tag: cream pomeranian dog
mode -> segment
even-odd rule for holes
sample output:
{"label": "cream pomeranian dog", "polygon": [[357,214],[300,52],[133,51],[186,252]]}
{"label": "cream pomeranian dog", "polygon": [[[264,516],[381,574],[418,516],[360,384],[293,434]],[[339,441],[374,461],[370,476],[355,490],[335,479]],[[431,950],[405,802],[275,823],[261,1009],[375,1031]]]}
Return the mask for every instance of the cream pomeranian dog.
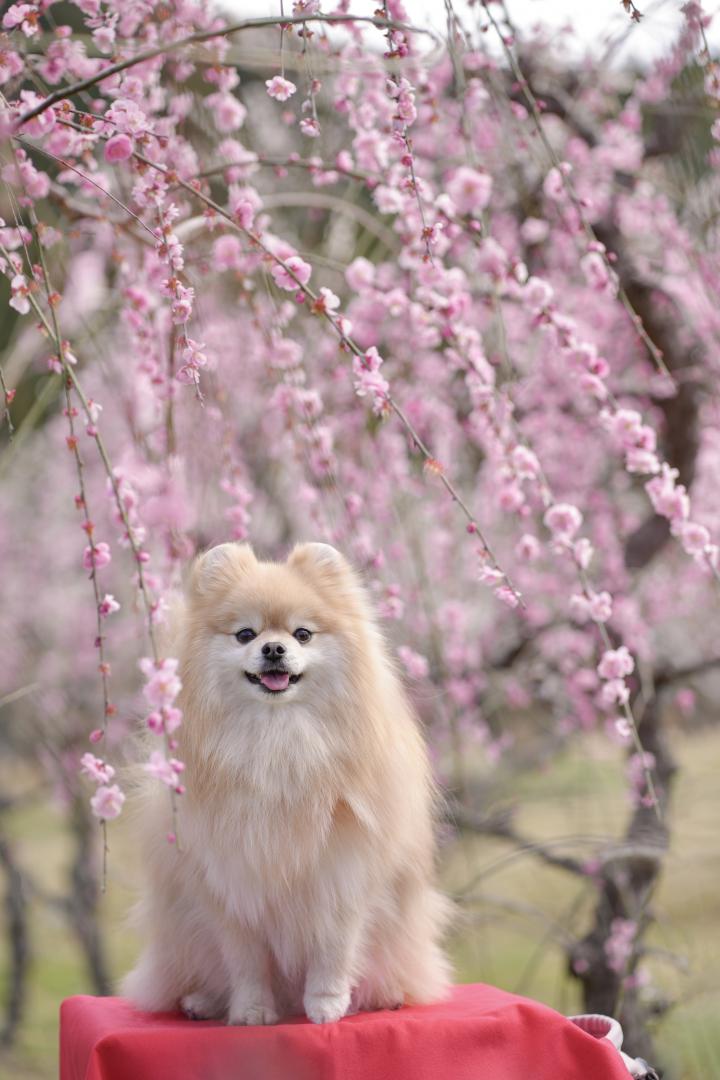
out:
{"label": "cream pomeranian dog", "polygon": [[156,1012],[179,1007],[193,1018],[226,1017],[230,1024],[270,1024],[285,1016],[304,1012],[315,1023],[335,1021],[352,1011],[440,1000],[447,992],[450,972],[439,943],[451,906],[434,887],[433,813],[436,795],[422,738],[356,573],[334,548],[317,542],[298,545],[284,564],[258,561],[248,544],[225,543],[196,560],[178,626],[183,720],[177,753],[187,765],[180,814],[181,852],[166,844],[163,817],[169,817],[167,791],[155,788],[143,794],[144,861],[149,881],[139,909],[148,942],[137,966],[124,981],[123,991],[138,1007]]}

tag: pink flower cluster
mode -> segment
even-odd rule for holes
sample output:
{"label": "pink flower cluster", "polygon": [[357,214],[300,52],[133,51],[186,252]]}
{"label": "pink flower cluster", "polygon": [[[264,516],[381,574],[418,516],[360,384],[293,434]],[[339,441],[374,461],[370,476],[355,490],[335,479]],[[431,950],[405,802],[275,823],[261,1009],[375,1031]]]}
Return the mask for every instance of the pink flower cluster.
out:
{"label": "pink flower cluster", "polygon": [[309,281],[312,270],[311,266],[297,255],[293,254],[281,261],[273,262],[271,269],[271,274],[276,284],[280,288],[287,291],[292,291],[305,284]]}
{"label": "pink flower cluster", "polygon": [[354,383],[356,394],[360,397],[368,396],[371,400],[373,411],[381,415],[388,405],[389,383],[380,373],[380,368],[383,363],[383,359],[379,354],[376,348],[372,346],[362,355],[354,355],[353,360],[353,371],[355,375]]}
{"label": "pink flower cluster", "polygon": [[669,520],[673,535],[678,536],[685,551],[694,557],[700,566],[708,566],[717,571],[720,567],[720,556],[718,545],[712,542],[709,531],[705,526],[689,520],[690,510],[690,500],[684,485],[677,484],[678,470],[670,468],[667,464],[663,464],[659,471],[659,475],[646,483],[645,488],[656,512]]}
{"label": "pink flower cluster", "polygon": [[168,658],[156,661],[150,658],[143,658],[139,663],[140,668],[146,678],[143,694],[146,700],[152,707],[146,721],[148,727],[156,734],[171,735],[182,723],[182,712],[174,704],[176,699],[182,688],[182,683],[177,673],[178,659]]}
{"label": "pink flower cluster", "polygon": [[598,675],[605,681],[601,691],[601,702],[608,707],[619,705],[624,706],[628,703],[630,695],[625,679],[633,672],[635,666],[634,661],[626,646],[622,645],[616,649],[605,651],[597,668]]}
{"label": "pink flower cluster", "polygon": [[610,937],[604,942],[604,950],[608,966],[611,970],[617,973],[623,973],[627,970],[633,954],[638,928],[636,921],[618,917],[612,920]]}
{"label": "pink flower cluster", "polygon": [[184,793],[184,787],[179,782],[179,777],[184,770],[184,764],[174,758],[167,759],[162,751],[154,750],[151,754],[149,760],[143,767],[149,775],[173,789],[175,793],[180,795]]}
{"label": "pink flower cluster", "polygon": [[96,817],[103,821],[115,819],[120,815],[125,799],[125,795],[117,784],[110,783],[116,773],[113,767],[88,751],[81,758],[81,771],[98,786],[90,801],[92,810]]}
{"label": "pink flower cluster", "polygon": [[287,101],[296,92],[297,88],[295,84],[281,76],[275,76],[265,82],[268,95],[278,101],[283,102]]}
{"label": "pink flower cluster", "polygon": [[83,555],[82,563],[84,568],[92,573],[96,572],[109,564],[112,558],[110,549],[108,543],[100,541],[101,542],[94,542],[85,548]]}

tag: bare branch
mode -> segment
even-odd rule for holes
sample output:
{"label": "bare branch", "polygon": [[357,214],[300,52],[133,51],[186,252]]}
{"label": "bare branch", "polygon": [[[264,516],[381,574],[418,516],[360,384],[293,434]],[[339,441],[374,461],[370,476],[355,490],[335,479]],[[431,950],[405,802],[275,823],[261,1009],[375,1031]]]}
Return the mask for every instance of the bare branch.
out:
{"label": "bare branch", "polygon": [[484,815],[453,802],[448,807],[446,818],[447,822],[463,830],[489,835],[509,840],[521,850],[532,854],[549,865],[579,875],[584,873],[582,863],[574,857],[556,854],[543,842],[529,839],[518,833],[512,824],[510,811]]}

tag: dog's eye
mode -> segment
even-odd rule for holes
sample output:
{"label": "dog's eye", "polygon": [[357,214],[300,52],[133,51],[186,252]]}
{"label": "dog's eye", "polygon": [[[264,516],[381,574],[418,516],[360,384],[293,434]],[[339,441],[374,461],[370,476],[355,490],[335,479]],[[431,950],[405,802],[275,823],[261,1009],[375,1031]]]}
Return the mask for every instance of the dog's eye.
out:
{"label": "dog's eye", "polygon": [[255,632],[249,628],[245,628],[238,631],[235,635],[238,642],[242,644],[246,644],[253,640],[256,636]]}
{"label": "dog's eye", "polygon": [[298,642],[302,644],[309,642],[312,637],[312,632],[305,628],[301,627],[296,630],[293,635]]}

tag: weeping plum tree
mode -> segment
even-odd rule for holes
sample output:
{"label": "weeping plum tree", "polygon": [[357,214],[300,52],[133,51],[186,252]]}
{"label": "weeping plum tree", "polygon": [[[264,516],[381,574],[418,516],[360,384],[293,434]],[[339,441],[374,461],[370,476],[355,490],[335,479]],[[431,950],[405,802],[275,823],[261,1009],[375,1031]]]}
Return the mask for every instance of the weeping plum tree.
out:
{"label": "weeping plum tree", "polygon": [[[392,0],[362,15],[307,0],[267,17],[236,20],[202,0],[42,0],[6,8],[0,42],[2,164],[0,264],[8,306],[2,322],[4,418],[2,483],[13,510],[2,518],[4,739],[8,753],[39,761],[73,811],[79,852],[66,904],[100,991],[107,981],[96,928],[97,876],[87,852],[87,816],[77,811],[78,783],[105,847],[126,798],[117,774],[133,727],[147,727],[154,742],[144,768],[166,786],[181,825],[184,765],[175,758],[179,683],[175,658],[163,654],[161,623],[188,558],[212,541],[249,538],[263,553],[282,553],[295,538],[322,538],[343,548],[364,572],[422,715],[456,828],[493,833],[524,844],[511,819],[485,813],[468,763],[511,754],[517,710],[541,713],[553,750],[599,733],[627,757],[628,824],[625,836],[575,856],[534,844],[534,856],[595,882],[595,918],[566,954],[590,1010],[621,1013],[636,1051],[649,1055],[642,943],[670,829],[673,764],[662,728],[668,690],[692,705],[692,680],[720,655],[707,613],[718,601],[717,379],[720,327],[718,242],[720,75],[706,47],[707,18],[697,2],[682,5],[677,40],[668,54],[639,74],[613,68],[593,54],[573,66],[543,33],[513,26],[503,0],[447,9],[447,34],[412,24],[411,8]],[[7,848],[11,896],[23,893]],[[629,34],[642,12],[625,2]]]}

